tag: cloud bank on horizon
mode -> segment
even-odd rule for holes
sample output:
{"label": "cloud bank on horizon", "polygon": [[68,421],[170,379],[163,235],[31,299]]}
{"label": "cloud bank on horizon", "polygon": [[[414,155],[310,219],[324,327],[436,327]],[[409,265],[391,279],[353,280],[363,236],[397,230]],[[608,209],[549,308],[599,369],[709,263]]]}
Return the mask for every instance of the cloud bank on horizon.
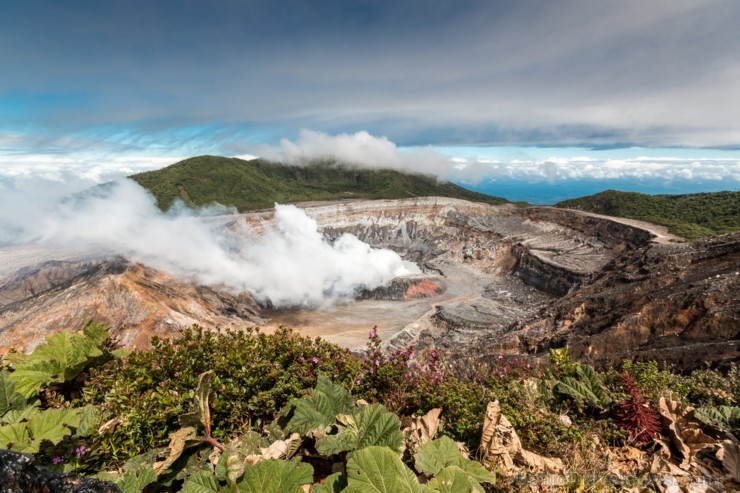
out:
{"label": "cloud bank on horizon", "polygon": [[336,134],[364,130],[386,136],[401,145],[608,145],[740,147],[740,29],[740,3],[733,0],[657,0],[653,1],[533,0],[359,1],[329,0],[324,2],[223,0],[216,6],[204,0],[172,3],[139,0],[103,2],[83,0],[71,3],[42,0],[25,2],[1,1],[0,48],[4,74],[0,78],[0,148],[17,153],[66,153],[70,148],[156,150],[184,149],[191,143],[209,143],[223,154],[236,154],[256,141],[274,142],[283,135],[295,140],[301,127]]}
{"label": "cloud bank on horizon", "polygon": [[[302,129],[296,142],[283,137],[278,147],[256,146],[254,153],[272,161],[304,165],[316,160],[330,161],[374,169],[384,168],[408,172],[433,174],[443,179],[474,185],[485,179],[490,180],[540,182],[554,183],[571,180],[613,180],[626,179],[649,180],[695,180],[722,181],[740,183],[740,156],[706,157],[693,158],[665,155],[660,156],[606,157],[586,151],[569,156],[547,155],[548,149],[541,150],[545,157],[530,156],[523,152],[509,159],[486,156],[455,155],[455,150],[441,150],[430,147],[407,149],[400,148],[386,137],[374,136],[365,131],[348,134],[333,135]],[[478,148],[479,153],[487,150]]]}

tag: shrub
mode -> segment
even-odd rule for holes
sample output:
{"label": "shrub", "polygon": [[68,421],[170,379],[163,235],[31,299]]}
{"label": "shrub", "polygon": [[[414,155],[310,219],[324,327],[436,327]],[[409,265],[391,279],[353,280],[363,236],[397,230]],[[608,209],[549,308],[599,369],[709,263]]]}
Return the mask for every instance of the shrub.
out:
{"label": "shrub", "polygon": [[212,332],[195,325],[183,331],[179,337],[169,340],[153,338],[151,350],[133,352],[124,360],[112,362],[93,371],[85,386],[83,398],[85,403],[99,405],[105,420],[120,418],[119,428],[104,435],[100,445],[108,465],[116,465],[129,458],[152,448],[164,446],[170,433],[179,427],[178,417],[192,410],[198,375],[212,369],[216,377],[211,401],[214,437],[218,439],[232,436],[253,426],[259,427],[272,420],[277,412],[292,398],[300,396],[315,385],[318,374],[322,373],[341,383],[348,384],[359,369],[357,360],[345,350],[326,342],[298,336],[288,329],[281,328],[270,336],[256,330]]}

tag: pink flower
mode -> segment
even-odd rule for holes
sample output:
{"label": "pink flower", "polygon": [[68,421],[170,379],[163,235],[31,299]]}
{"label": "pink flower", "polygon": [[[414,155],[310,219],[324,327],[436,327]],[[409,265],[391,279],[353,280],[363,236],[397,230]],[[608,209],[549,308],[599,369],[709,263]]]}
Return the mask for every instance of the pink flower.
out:
{"label": "pink flower", "polygon": [[320,360],[319,359],[319,358],[315,356],[312,358],[312,362],[315,364],[318,364]]}
{"label": "pink flower", "polygon": [[371,331],[369,333],[369,338],[375,338],[377,334],[375,330],[376,329],[371,329]]}
{"label": "pink flower", "polygon": [[53,458],[52,462],[56,465],[64,462],[64,460],[62,457],[58,457],[58,456]]}
{"label": "pink flower", "polygon": [[87,453],[87,450],[85,446],[83,445],[75,449],[76,456],[79,458],[83,456]]}
{"label": "pink flower", "polygon": [[376,358],[374,363],[376,364],[374,365],[379,367],[380,365],[380,360],[377,358]]}

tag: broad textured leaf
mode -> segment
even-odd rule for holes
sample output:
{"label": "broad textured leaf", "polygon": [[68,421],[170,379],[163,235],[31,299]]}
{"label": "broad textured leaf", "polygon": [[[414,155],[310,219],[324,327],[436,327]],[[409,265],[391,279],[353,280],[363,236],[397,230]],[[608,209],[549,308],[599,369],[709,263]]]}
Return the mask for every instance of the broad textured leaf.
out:
{"label": "broad textured leaf", "polygon": [[592,366],[583,364],[577,366],[577,372],[584,381],[588,382],[588,385],[592,393],[596,398],[597,402],[603,407],[607,407],[611,403],[611,399],[606,388],[602,382],[600,377]]}
{"label": "broad textured leaf", "polygon": [[695,413],[695,417],[706,424],[716,427],[724,431],[735,431],[740,429],[740,407],[722,406],[716,407],[704,407],[696,409]]}
{"label": "broad textured leaf", "polygon": [[261,438],[259,434],[251,430],[231,441],[221,455],[216,466],[216,476],[222,479],[228,479],[235,481],[242,475],[247,462],[248,458],[255,455],[260,449],[260,442]]}
{"label": "broad textured leaf", "polygon": [[42,441],[47,440],[55,444],[60,442],[67,436],[72,434],[71,428],[79,425],[79,416],[80,412],[76,409],[49,409],[35,415],[28,421],[27,425],[31,436],[33,440],[33,448],[36,453]]}
{"label": "broad textured leaf", "polygon": [[313,480],[313,469],[311,465],[302,462],[297,458],[291,461],[265,460],[246,468],[244,474],[238,484],[240,493],[303,493],[302,485],[312,484]]}
{"label": "broad textured leaf", "polygon": [[317,386],[309,395],[294,401],[295,409],[294,414],[287,426],[287,430],[297,432],[303,435],[317,429],[322,430],[333,424],[337,415],[354,412],[356,408],[352,395],[342,387],[333,383],[329,378],[322,375],[318,377]]}
{"label": "broad textured leaf", "polygon": [[201,471],[194,474],[189,477],[182,486],[181,493],[217,493],[228,490],[220,487],[216,478],[213,474],[207,471]]}
{"label": "broad textured leaf", "polygon": [[101,415],[95,406],[89,405],[79,409],[79,420],[75,434],[78,437],[83,437],[91,435],[96,430],[99,423]]}
{"label": "broad textured leaf", "polygon": [[415,468],[427,476],[437,476],[444,469],[450,466],[457,466],[467,474],[476,484],[480,482],[495,483],[495,476],[487,470],[479,463],[466,458],[462,454],[458,446],[454,441],[447,437],[441,437],[440,439],[434,440],[425,444],[420,448],[416,457]]}
{"label": "broad textured leaf", "polygon": [[191,444],[196,435],[195,429],[191,427],[187,427],[170,434],[170,442],[167,451],[167,456],[163,461],[155,462],[153,465],[154,472],[159,476],[164,472],[180,457],[187,446]]}
{"label": "broad textured leaf", "polygon": [[29,432],[25,423],[17,423],[15,424],[7,425],[0,427],[0,448],[5,449],[9,449],[22,452],[26,452],[31,444]]}
{"label": "broad textured leaf", "polygon": [[72,334],[68,332],[61,332],[51,336],[30,355],[9,354],[7,358],[16,370],[9,377],[16,383],[16,390],[26,398],[32,397],[41,387],[50,383],[61,383],[71,380],[79,374],[90,360],[103,354],[99,347],[104,341],[100,341],[101,337],[97,329],[86,333]]}
{"label": "broad textured leaf", "polygon": [[9,377],[9,373],[4,371],[0,373],[0,416],[3,416],[6,412],[24,407],[25,403],[25,398],[20,393],[16,392],[15,384]]}
{"label": "broad textured leaf", "polygon": [[39,408],[34,406],[30,406],[20,410],[12,410],[6,413],[0,420],[4,424],[11,424],[18,423],[22,421],[26,421],[32,417],[40,412]]}
{"label": "broad textured leaf", "polygon": [[347,477],[341,473],[334,473],[326,478],[324,484],[314,484],[310,493],[341,493],[347,485]]}
{"label": "broad textured leaf", "polygon": [[344,492],[349,493],[367,493],[371,492],[386,493],[424,493],[432,491],[419,483],[414,473],[403,464],[397,453],[386,447],[371,446],[350,454],[347,466],[348,485]]}
{"label": "broad textured leaf", "polygon": [[485,492],[480,484],[469,476],[467,472],[457,466],[449,466],[441,471],[433,480],[428,483],[428,486],[434,490],[441,493],[458,493]]}
{"label": "broad textured leaf", "polygon": [[123,493],[141,493],[145,487],[156,482],[157,480],[157,476],[151,466],[147,464],[142,464],[137,468],[128,469],[116,483]]}
{"label": "broad textured leaf", "polygon": [[91,322],[86,325],[82,331],[86,339],[85,343],[88,344],[86,350],[93,352],[94,350],[103,346],[110,336],[108,327],[104,324]]}
{"label": "broad textured leaf", "polygon": [[326,455],[336,454],[343,451],[356,450],[371,446],[386,446],[395,451],[401,451],[404,443],[403,435],[400,429],[400,421],[394,413],[389,412],[379,403],[361,407],[358,413],[351,415],[339,415],[336,419],[340,422],[338,434],[327,436],[317,442],[316,447],[319,452]]}

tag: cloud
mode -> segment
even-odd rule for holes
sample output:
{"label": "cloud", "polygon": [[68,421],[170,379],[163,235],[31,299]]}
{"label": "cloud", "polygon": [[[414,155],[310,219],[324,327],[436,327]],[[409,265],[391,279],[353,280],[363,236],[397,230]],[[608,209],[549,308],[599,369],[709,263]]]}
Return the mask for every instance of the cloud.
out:
{"label": "cloud", "polygon": [[[4,69],[0,85],[0,109],[9,128],[32,123],[60,136],[74,129],[122,126],[144,134],[153,127],[174,129],[213,124],[279,127],[292,136],[301,126],[331,132],[366,129],[385,134],[397,142],[562,145],[630,143],[645,146],[737,146],[740,141],[738,78],[740,74],[740,5],[734,0],[628,0],[595,3],[589,0],[454,1],[342,2],[335,0],[309,6],[303,2],[220,2],[218,10],[204,0],[193,0],[174,10],[159,2],[82,2],[71,5],[45,1],[44,9],[25,1],[4,10],[0,23],[0,54]],[[213,137],[233,146],[239,141],[210,128]]]}
{"label": "cloud", "polygon": [[[512,158],[510,150],[506,150],[501,157],[497,157],[495,149],[477,148],[479,156],[456,154],[454,149],[442,151],[431,147],[417,148],[400,148],[385,136],[378,137],[364,131],[334,135],[302,129],[297,140],[282,139],[277,147],[258,146],[254,148],[254,153],[270,160],[302,165],[318,160],[333,161],[370,169],[393,169],[399,171],[432,174],[444,179],[474,185],[484,180],[541,182],[554,183],[578,180],[615,180],[624,179],[647,180],[670,180],[677,179],[740,182],[740,156],[686,158],[671,156],[658,156],[610,157],[599,151],[571,150],[584,153],[570,156],[557,155],[533,157],[522,151]],[[538,154],[547,153],[546,149],[537,149]],[[686,151],[674,150],[678,153]]]}
{"label": "cloud", "polygon": [[249,291],[259,300],[279,306],[315,306],[350,297],[360,288],[375,288],[406,271],[398,254],[389,250],[374,249],[351,235],[343,235],[333,243],[327,242],[317,230],[316,222],[295,206],[276,204],[274,223],[266,225],[262,234],[253,232],[235,211],[218,206],[193,212],[182,207],[163,214],[157,209],[154,198],[134,182],[124,179],[69,197],[70,183],[37,179],[27,180],[19,184],[6,185],[0,196],[0,247],[27,245],[69,248],[97,255],[120,255],[203,284],[220,286],[236,292]]}
{"label": "cloud", "polygon": [[487,166],[474,160],[457,160],[431,148],[400,149],[385,136],[374,136],[366,131],[359,131],[352,134],[344,133],[336,135],[330,135],[326,133],[303,129],[299,133],[298,139],[294,142],[286,138],[281,139],[280,144],[277,148],[262,145],[254,148],[255,154],[272,161],[304,165],[316,160],[333,161],[369,169],[390,169],[399,171],[434,175],[445,180],[455,180],[466,183],[475,183],[486,177],[489,170]]}

